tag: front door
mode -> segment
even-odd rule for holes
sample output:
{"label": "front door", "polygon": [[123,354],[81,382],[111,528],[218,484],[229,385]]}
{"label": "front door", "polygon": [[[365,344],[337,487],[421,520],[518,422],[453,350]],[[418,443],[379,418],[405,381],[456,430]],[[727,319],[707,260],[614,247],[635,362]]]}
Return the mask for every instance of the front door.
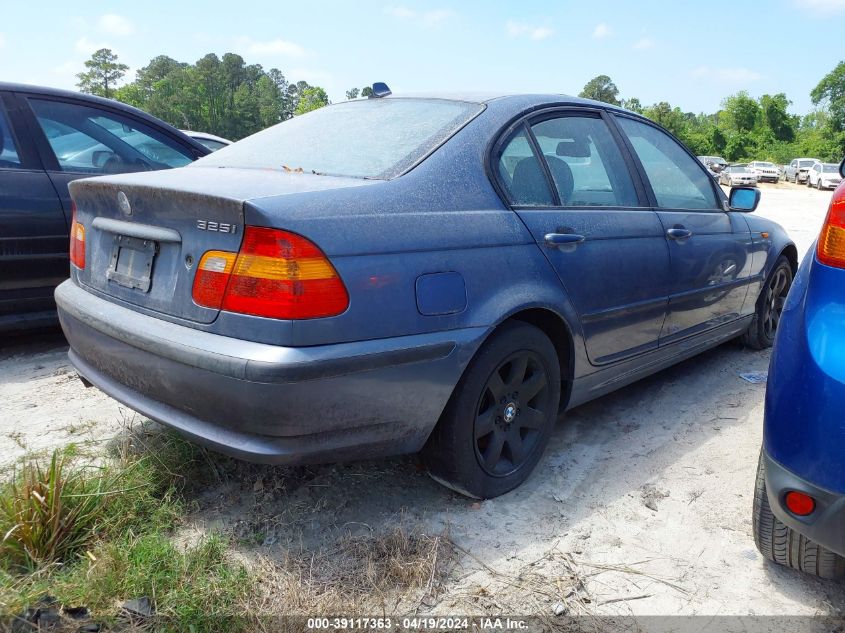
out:
{"label": "front door", "polygon": [[671,274],[668,315],[660,338],[660,345],[668,344],[740,318],[750,279],[751,267],[751,235],[746,222],[740,216],[725,211],[712,179],[697,161],[673,138],[657,127],[628,117],[617,117],[620,125],[641,164],[654,198],[653,202],[665,233],[671,261]]}
{"label": "front door", "polygon": [[25,131],[19,126],[13,126],[12,121],[17,122],[17,113],[5,107],[4,102],[12,103],[8,96],[0,95],[0,329],[6,329],[22,322],[43,317],[46,322],[54,318],[53,288],[68,276],[68,226],[59,198],[49,178],[42,168],[35,154],[25,141]]}
{"label": "front door", "polygon": [[667,308],[669,256],[662,226],[656,213],[648,208],[642,187],[632,174],[614,132],[600,111],[565,110],[542,113],[517,126],[502,143],[497,154],[497,175],[512,204],[555,269],[581,320],[588,356],[593,364],[604,364],[656,348]]}

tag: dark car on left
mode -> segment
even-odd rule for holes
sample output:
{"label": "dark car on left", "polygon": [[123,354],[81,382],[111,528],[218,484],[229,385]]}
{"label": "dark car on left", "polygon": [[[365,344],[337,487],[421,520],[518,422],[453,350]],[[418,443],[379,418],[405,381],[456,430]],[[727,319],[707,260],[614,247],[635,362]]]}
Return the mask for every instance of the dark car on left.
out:
{"label": "dark car on left", "polygon": [[112,100],[55,89],[0,82],[0,332],[57,323],[53,291],[69,275],[68,240],[73,211],[68,186],[71,181],[92,176],[182,167],[209,153],[209,149],[166,123],[135,108]]}

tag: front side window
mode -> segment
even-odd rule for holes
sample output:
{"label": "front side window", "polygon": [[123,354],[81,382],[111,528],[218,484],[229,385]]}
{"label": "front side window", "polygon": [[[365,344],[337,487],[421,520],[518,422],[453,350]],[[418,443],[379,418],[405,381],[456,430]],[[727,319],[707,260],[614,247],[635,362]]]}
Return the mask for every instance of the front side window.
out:
{"label": "front side window", "polygon": [[638,200],[632,180],[622,155],[606,124],[601,118],[585,116],[562,116],[535,123],[531,128],[550,171],[562,206],[571,207],[637,207]]}
{"label": "front side window", "polygon": [[4,111],[0,108],[0,169],[13,169],[22,167],[14,138],[12,134],[10,125]]}
{"label": "front side window", "polygon": [[669,209],[720,209],[710,178],[697,162],[686,152],[680,144],[658,128],[632,119],[620,117],[619,122],[639,158],[654,193],[658,207]]}
{"label": "front side window", "polygon": [[193,158],[187,149],[168,139],[148,126],[117,114],[85,105],[30,98],[29,102],[62,170],[73,172],[97,174],[121,173],[180,167],[192,162]]}

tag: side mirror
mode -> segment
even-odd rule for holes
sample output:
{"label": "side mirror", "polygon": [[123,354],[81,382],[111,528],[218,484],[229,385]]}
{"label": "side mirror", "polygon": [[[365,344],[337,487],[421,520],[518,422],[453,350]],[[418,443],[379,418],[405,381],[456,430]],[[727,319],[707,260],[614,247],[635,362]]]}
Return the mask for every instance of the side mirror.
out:
{"label": "side mirror", "polygon": [[761,193],[759,189],[754,187],[732,187],[729,194],[729,206],[731,211],[748,212],[753,212],[757,207],[761,197]]}
{"label": "side mirror", "polygon": [[840,164],[839,168],[839,172],[842,177],[845,178],[845,159],[843,159],[843,160]]}

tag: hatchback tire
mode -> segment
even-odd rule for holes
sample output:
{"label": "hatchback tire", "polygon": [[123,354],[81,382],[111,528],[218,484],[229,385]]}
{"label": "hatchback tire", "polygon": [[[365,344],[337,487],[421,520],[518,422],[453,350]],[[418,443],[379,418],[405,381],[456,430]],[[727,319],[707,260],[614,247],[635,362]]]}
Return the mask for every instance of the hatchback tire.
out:
{"label": "hatchback tire", "polygon": [[772,513],[767,494],[765,479],[765,468],[761,454],[758,464],[753,505],[752,526],[755,543],[758,549],[765,558],[781,565],[826,579],[840,579],[845,577],[845,559],[802,535],[784,524]]}
{"label": "hatchback tire", "polygon": [[787,295],[793,280],[793,272],[790,262],[785,256],[781,256],[777,261],[758,298],[753,319],[747,330],[742,337],[743,344],[753,349],[759,350],[770,348],[773,344]]}
{"label": "hatchback tire", "polygon": [[497,497],[517,487],[526,480],[537,464],[548,442],[557,417],[561,391],[560,366],[554,346],[546,334],[531,324],[515,321],[504,324],[487,340],[471,362],[454,391],[422,454],[431,476],[437,481],[466,496],[482,499]]}

